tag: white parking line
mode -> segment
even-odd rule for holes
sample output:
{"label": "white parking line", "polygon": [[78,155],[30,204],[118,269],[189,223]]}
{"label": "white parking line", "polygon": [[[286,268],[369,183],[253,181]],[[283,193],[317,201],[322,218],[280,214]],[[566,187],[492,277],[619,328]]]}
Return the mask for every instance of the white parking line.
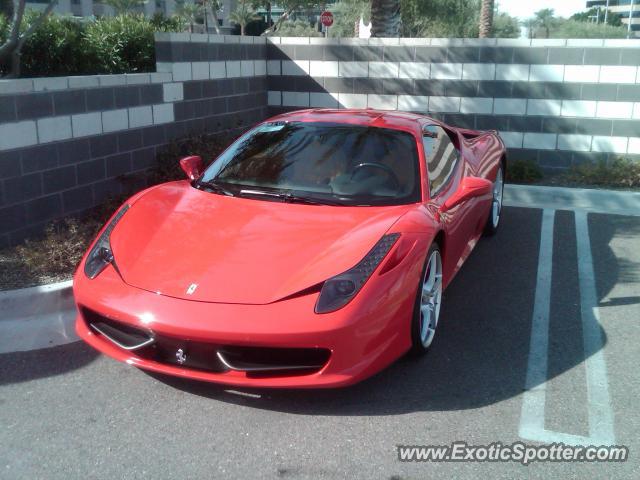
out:
{"label": "white parking line", "polygon": [[545,410],[548,357],[549,327],[553,249],[553,231],[555,210],[545,209],[543,213],[539,257],[527,374],[519,430],[519,436],[524,439],[548,443],[561,442],[572,445],[615,445],[615,439],[603,347],[603,341],[598,316],[597,298],[587,219],[587,213],[583,211],[575,211],[580,299],[586,374],[589,423],[589,437],[584,437],[545,429]]}
{"label": "white parking line", "polygon": [[589,422],[589,433],[595,444],[615,444],[613,417],[608,387],[607,371],[603,348],[604,344],[599,319],[599,313],[587,217],[587,213],[576,211],[575,215],[580,293],[581,299],[581,311],[584,349],[587,357],[585,361],[587,386]]}
{"label": "white parking line", "polygon": [[536,440],[544,429],[548,351],[548,340],[553,250],[553,233],[555,210],[543,209],[538,266],[531,331],[527,374],[521,415],[519,436],[526,439]]}

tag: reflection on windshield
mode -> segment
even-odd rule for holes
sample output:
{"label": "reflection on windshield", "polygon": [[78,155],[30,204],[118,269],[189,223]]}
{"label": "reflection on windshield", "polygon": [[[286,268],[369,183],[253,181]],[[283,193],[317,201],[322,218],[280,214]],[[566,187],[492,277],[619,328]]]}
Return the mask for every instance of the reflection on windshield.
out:
{"label": "reflection on windshield", "polygon": [[419,169],[415,136],[406,132],[383,128],[331,123],[299,122],[279,122],[261,125],[237,140],[206,172],[202,180],[231,186],[257,188],[280,191],[285,190],[317,199],[326,198],[346,204],[359,205],[363,204],[392,205],[417,202],[420,198]]}

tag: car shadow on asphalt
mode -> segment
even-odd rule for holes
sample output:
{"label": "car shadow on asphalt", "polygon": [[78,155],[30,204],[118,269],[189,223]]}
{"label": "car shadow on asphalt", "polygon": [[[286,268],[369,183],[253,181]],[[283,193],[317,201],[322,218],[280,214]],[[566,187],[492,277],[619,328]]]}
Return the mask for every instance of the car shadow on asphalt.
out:
{"label": "car shadow on asphalt", "polygon": [[[482,239],[444,295],[440,326],[432,349],[426,356],[417,359],[406,356],[376,375],[352,387],[328,390],[248,390],[176,378],[158,374],[148,374],[165,384],[192,394],[255,408],[298,414],[329,415],[392,415],[412,412],[473,409],[496,403],[521,394],[525,386],[540,244],[541,210],[508,208],[501,229],[495,237]],[[563,298],[578,293],[576,285],[552,285],[552,309],[560,308],[555,321],[562,322],[560,336],[554,343],[570,342],[579,348],[550,349],[549,372],[550,378],[573,368],[595,352],[583,352],[578,299]],[[562,229],[575,230],[571,215],[556,225],[556,243],[563,244]],[[616,281],[616,271],[611,271],[605,280],[611,287]],[[575,244],[568,246],[575,251]]]}
{"label": "car shadow on asphalt", "polygon": [[66,374],[86,366],[99,357],[99,353],[83,342],[75,342],[70,344],[30,351],[0,354],[0,386]]}

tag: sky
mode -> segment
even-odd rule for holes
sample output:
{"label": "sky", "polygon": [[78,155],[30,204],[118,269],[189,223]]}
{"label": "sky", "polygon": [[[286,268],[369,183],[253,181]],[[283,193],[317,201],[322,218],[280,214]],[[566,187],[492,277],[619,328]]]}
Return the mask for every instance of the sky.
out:
{"label": "sky", "polygon": [[536,11],[546,8],[554,8],[556,16],[568,17],[575,13],[586,9],[586,0],[500,0],[496,0],[499,10],[521,19],[525,19],[533,16]]}

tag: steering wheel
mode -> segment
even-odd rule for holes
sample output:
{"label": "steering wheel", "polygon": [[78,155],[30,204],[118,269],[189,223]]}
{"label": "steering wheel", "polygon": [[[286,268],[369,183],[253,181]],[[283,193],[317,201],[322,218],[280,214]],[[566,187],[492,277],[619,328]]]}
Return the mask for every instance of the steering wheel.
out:
{"label": "steering wheel", "polygon": [[376,168],[384,171],[393,182],[395,190],[400,190],[400,182],[395,172],[387,165],[378,163],[370,162],[364,162],[357,165],[353,168],[350,180],[352,180],[355,175],[360,169],[365,168]]}

